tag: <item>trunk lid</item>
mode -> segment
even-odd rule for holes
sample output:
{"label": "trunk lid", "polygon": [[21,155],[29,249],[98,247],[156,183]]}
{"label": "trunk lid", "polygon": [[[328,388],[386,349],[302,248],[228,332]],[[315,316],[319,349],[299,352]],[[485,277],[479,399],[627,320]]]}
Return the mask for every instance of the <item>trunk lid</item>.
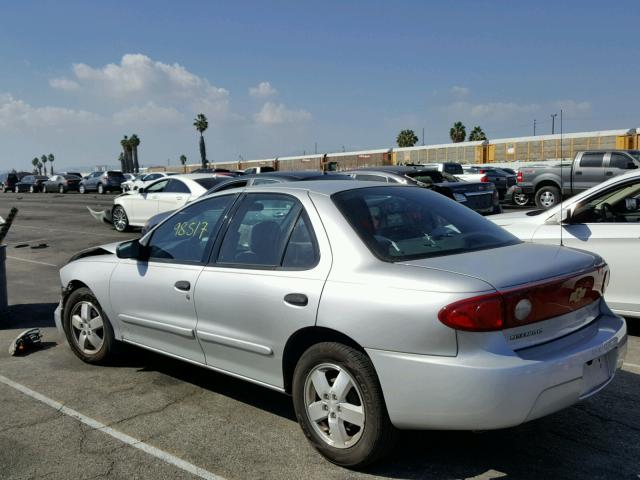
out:
{"label": "trunk lid", "polygon": [[[489,283],[502,295],[504,310],[503,317],[511,319],[501,331],[510,347],[514,350],[526,348],[562,337],[582,328],[599,316],[601,296],[607,274],[600,257],[592,253],[561,247],[523,243],[505,247],[440,257],[408,261],[403,263],[416,267],[436,269],[473,277]],[[530,313],[521,320],[517,320],[516,307],[524,299],[529,301]]]}

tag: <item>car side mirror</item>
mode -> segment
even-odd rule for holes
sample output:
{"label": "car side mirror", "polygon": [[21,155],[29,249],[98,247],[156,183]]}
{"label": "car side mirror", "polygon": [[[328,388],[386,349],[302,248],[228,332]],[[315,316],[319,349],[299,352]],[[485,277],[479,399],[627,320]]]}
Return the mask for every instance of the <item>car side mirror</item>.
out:
{"label": "car side mirror", "polygon": [[640,210],[640,199],[636,198],[626,198],[625,201],[625,210],[629,212],[634,212]]}
{"label": "car side mirror", "polygon": [[638,167],[638,166],[635,162],[631,162],[631,161],[627,163],[627,169],[637,169]]}
{"label": "car side mirror", "polygon": [[116,249],[116,257],[123,259],[130,259],[145,260],[147,259],[148,247],[142,245],[138,239],[135,239],[119,244]]}

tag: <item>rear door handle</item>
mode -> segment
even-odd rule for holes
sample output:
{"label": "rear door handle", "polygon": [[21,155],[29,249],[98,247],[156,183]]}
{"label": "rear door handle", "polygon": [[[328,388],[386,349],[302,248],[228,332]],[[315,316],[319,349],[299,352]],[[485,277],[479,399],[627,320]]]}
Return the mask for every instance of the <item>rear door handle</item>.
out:
{"label": "rear door handle", "polygon": [[190,289],[190,282],[186,281],[177,281],[174,286],[175,286],[176,289],[182,291],[189,291]]}
{"label": "rear door handle", "polygon": [[284,296],[284,302],[297,306],[306,306],[308,303],[308,298],[305,294],[299,293],[290,293]]}
{"label": "rear door handle", "polygon": [[612,176],[613,174],[613,172],[612,171],[608,171],[604,173],[607,175],[605,176]]}

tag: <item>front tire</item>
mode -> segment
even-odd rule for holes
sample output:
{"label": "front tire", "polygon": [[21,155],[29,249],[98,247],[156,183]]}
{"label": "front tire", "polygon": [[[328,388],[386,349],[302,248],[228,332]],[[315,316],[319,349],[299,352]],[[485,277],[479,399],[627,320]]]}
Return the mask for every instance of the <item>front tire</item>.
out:
{"label": "front tire", "polygon": [[65,192],[64,186],[62,185],[60,185],[58,190],[60,194],[64,194]]}
{"label": "front tire", "polygon": [[390,451],[397,433],[388,416],[381,388],[373,365],[364,353],[340,343],[319,343],[309,348],[301,357],[294,372],[292,392],[295,411],[299,424],[312,445],[331,462],[346,467],[362,467],[376,461]]}
{"label": "front tire", "polygon": [[106,363],[114,357],[117,346],[112,327],[95,296],[89,288],[79,288],[70,294],[65,304],[63,323],[64,330],[69,344],[75,355],[85,362],[93,364],[99,364]]}
{"label": "front tire", "polygon": [[14,191],[16,193],[20,193],[20,190],[18,186],[15,186]]}
{"label": "front tire", "polygon": [[124,208],[120,205],[115,205],[112,211],[112,223],[116,231],[121,232],[126,232],[129,228],[128,217]]}
{"label": "front tire", "polygon": [[560,202],[560,192],[557,187],[549,186],[544,186],[537,191],[535,197],[535,202],[538,208],[544,209],[548,209],[554,206]]}
{"label": "front tire", "polygon": [[33,185],[32,184],[29,188],[29,193],[35,193],[35,189]]}
{"label": "front tire", "polygon": [[80,185],[79,188],[79,192],[80,194],[84,194],[86,193],[86,189],[84,185]]}

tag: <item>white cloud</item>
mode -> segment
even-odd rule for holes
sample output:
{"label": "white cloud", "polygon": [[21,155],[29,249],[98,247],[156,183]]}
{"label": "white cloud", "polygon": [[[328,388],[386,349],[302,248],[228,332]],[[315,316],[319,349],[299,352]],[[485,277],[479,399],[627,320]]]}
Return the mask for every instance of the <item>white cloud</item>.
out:
{"label": "white cloud", "polygon": [[308,111],[302,109],[298,110],[290,110],[283,104],[276,104],[271,102],[267,102],[263,106],[261,110],[254,115],[254,119],[257,123],[265,125],[272,125],[299,122],[305,122],[311,120],[312,116]]}
{"label": "white cloud", "polygon": [[112,63],[99,67],[93,67],[83,63],[77,63],[73,65],[74,82],[78,84],[78,89],[92,92],[99,97],[107,97],[130,106],[133,101],[142,109],[151,102],[158,108],[172,109],[193,113],[205,113],[212,122],[227,119],[229,109],[229,92],[225,89],[212,85],[208,80],[189,71],[179,63],[169,64],[153,60],[144,54],[124,54],[119,64]]}
{"label": "white cloud", "polygon": [[450,93],[455,97],[459,99],[461,99],[468,96],[470,92],[470,89],[466,87],[460,86],[452,86],[449,90]]}
{"label": "white cloud", "polygon": [[67,78],[53,78],[49,80],[49,85],[53,88],[67,91],[71,91],[79,89],[80,85],[76,82]]}
{"label": "white cloud", "polygon": [[271,86],[270,82],[262,82],[257,85],[259,86],[249,88],[249,93],[252,97],[259,98],[266,98],[272,96],[278,95],[278,92],[275,88]]}
{"label": "white cloud", "polygon": [[70,109],[50,106],[38,107],[34,107],[20,99],[15,98],[9,94],[0,94],[0,128],[49,127],[59,127],[75,125],[84,125],[98,121],[102,118],[98,115],[87,111]]}
{"label": "white cloud", "polygon": [[554,102],[553,101],[553,105],[558,111],[562,108],[565,115],[574,116],[582,115],[591,113],[592,107],[591,103],[586,101],[581,102],[569,99],[565,100],[561,100]]}
{"label": "white cloud", "polygon": [[142,106],[134,106],[113,114],[113,120],[116,125],[138,125],[142,124],[147,125],[170,125],[179,124],[185,122],[185,116],[174,108],[158,106],[153,102],[149,102]]}

